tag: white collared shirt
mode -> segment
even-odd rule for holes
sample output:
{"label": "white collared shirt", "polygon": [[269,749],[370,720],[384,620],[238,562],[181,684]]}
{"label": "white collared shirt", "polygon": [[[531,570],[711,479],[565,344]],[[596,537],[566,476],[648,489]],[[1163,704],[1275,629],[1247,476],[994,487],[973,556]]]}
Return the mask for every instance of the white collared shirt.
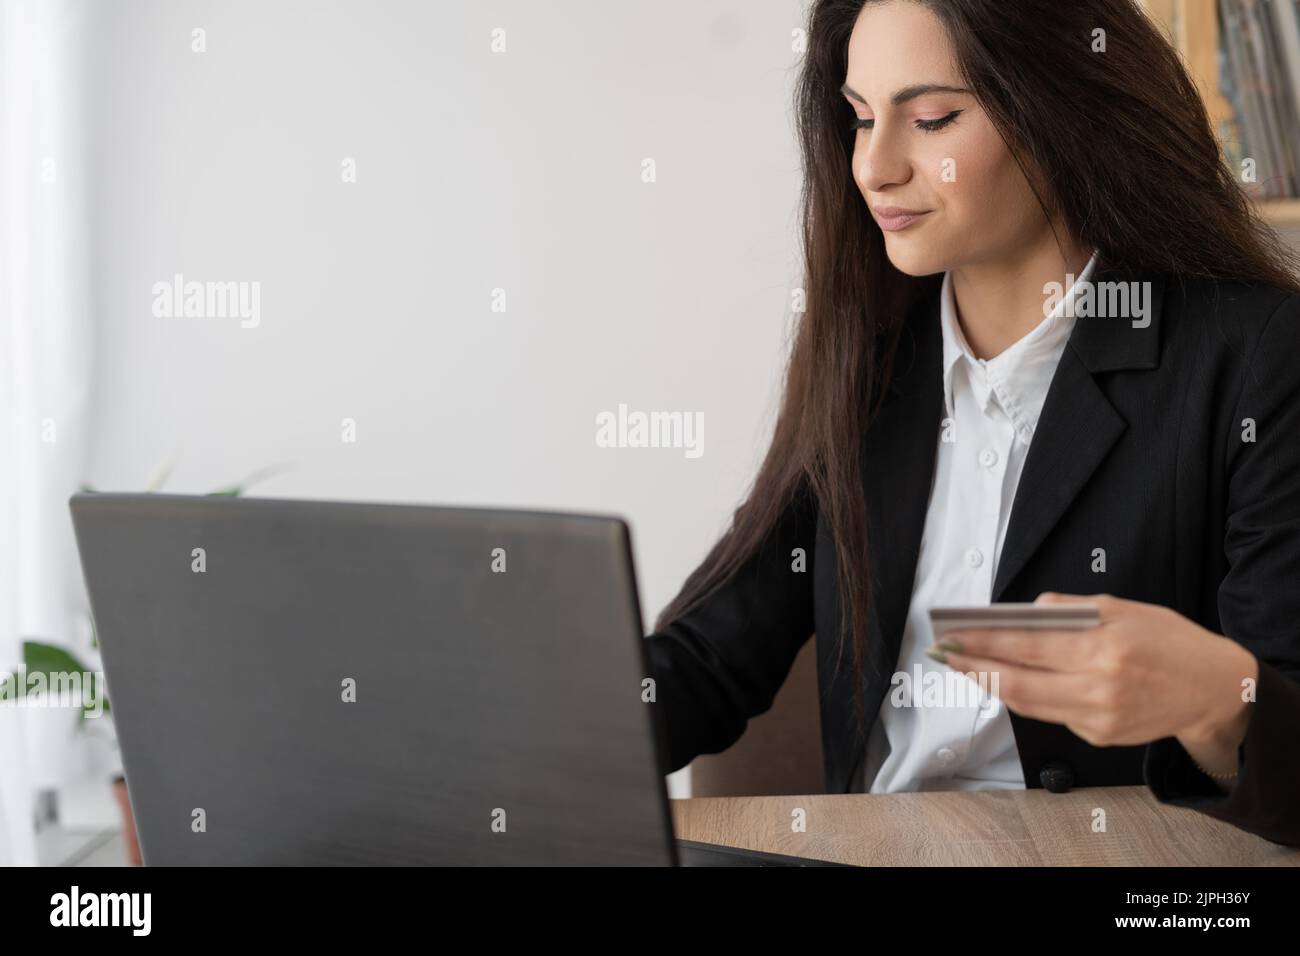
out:
{"label": "white collared shirt", "polygon": [[1095,253],[1078,279],[1037,327],[998,355],[985,361],[973,356],[958,323],[950,273],[942,281],[940,314],[943,348],[943,379],[946,416],[938,439],[935,473],[920,547],[913,590],[895,674],[872,731],[860,777],[873,793],[953,789],[1022,789],[1025,782],[1007,708],[963,677],[970,694],[935,689],[952,687],[954,670],[925,656],[933,640],[928,614],[930,606],[988,605],[1018,482],[1049,386],[1075,322],[1071,302],[1094,271]]}

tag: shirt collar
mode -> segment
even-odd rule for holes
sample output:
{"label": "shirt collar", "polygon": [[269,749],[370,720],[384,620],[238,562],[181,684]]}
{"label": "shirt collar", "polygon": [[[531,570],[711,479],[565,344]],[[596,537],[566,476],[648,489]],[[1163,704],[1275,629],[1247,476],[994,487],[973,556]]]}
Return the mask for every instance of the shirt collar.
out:
{"label": "shirt collar", "polygon": [[1095,251],[1083,271],[1046,317],[1035,328],[992,359],[980,360],[973,355],[958,322],[950,272],[944,274],[940,296],[940,317],[943,345],[943,379],[945,403],[949,419],[954,416],[954,383],[962,381],[971,388],[980,408],[986,410],[991,401],[997,400],[1011,420],[1019,437],[1027,444],[1031,438],[1048,388],[1075,321],[1072,303],[1094,271],[1098,257]]}

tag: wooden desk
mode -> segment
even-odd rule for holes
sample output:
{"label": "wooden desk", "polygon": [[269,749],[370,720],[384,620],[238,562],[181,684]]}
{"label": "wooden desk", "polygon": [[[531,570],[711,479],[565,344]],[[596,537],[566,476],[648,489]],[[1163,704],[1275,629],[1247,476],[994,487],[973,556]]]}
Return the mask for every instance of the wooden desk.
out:
{"label": "wooden desk", "polygon": [[[1042,865],[1129,866],[1300,865],[1300,849],[1281,847],[1191,810],[1160,804],[1144,786],[1081,789],[1058,795],[1044,790],[995,791],[701,798],[671,801],[678,838],[860,865],[881,866],[908,865]],[[791,832],[796,807],[806,811],[806,832]],[[1094,810],[1104,809],[1106,832],[1093,832]]]}

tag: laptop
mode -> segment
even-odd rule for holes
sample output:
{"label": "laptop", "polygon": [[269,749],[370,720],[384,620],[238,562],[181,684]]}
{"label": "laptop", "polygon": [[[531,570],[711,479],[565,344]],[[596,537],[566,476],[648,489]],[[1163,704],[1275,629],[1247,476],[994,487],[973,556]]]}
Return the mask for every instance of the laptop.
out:
{"label": "laptop", "polygon": [[73,495],[70,505],[144,862],[155,865],[828,865],[818,861],[675,840],[664,778],[662,725],[654,703],[643,700],[647,667],[628,525],[618,517],[467,508],[203,496],[92,493]]}

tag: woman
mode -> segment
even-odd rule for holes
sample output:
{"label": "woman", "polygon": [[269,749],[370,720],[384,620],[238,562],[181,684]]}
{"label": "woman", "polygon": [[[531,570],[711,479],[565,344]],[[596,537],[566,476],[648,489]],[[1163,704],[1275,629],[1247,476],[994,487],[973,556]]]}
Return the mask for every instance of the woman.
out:
{"label": "woman", "polygon": [[[1277,843],[1300,844],[1300,411],[1300,294],[1295,257],[1256,218],[1221,154],[1200,99],[1175,53],[1132,0],[821,0],[814,5],[796,104],[805,171],[803,212],[807,306],[796,334],[772,445],[731,527],[661,615],[647,645],[668,736],[669,770],[730,745],[772,701],[802,644],[815,632],[829,791],[1148,785],[1159,800],[1196,808]],[[962,631],[933,646],[929,607],[1021,601],[1097,603],[1102,623],[1085,631]],[[1004,707],[981,719],[988,701],[927,703],[903,686],[916,669],[950,668],[988,680]]]}

